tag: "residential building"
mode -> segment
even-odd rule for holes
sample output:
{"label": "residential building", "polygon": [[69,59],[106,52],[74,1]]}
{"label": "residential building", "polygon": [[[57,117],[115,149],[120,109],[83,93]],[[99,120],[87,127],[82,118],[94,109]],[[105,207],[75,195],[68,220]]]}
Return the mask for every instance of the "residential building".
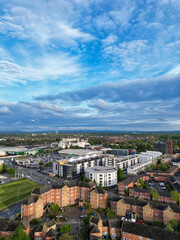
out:
{"label": "residential building", "polygon": [[68,206],[69,205],[76,204],[78,199],[80,199],[84,201],[89,202],[93,201],[93,205],[97,204],[97,208],[100,207],[105,208],[107,205],[107,194],[104,190],[98,189],[97,191],[93,191],[94,188],[95,190],[95,186],[94,182],[82,182],[72,181],[66,184],[62,183],[63,184],[51,185],[45,186],[41,188],[34,188],[31,194],[31,197],[27,200],[22,203],[21,208],[21,213],[22,219],[30,221],[32,219],[41,217],[43,214],[47,205],[53,202],[53,203],[57,204],[62,207]]}
{"label": "residential building", "polygon": [[163,156],[164,154],[168,154],[172,155],[173,153],[173,145],[172,141],[168,141],[165,143],[161,142],[157,142],[153,144],[153,147],[155,151],[159,151],[162,152]]}
{"label": "residential building", "polygon": [[131,197],[135,197],[135,198],[137,197],[141,199],[150,200],[151,200],[151,195],[150,193],[151,189],[147,189],[139,188],[135,187],[137,188],[130,187],[129,190],[129,196]]}
{"label": "residential building", "polygon": [[180,207],[175,205],[169,204],[165,204],[157,202],[141,200],[139,199],[135,199],[128,197],[124,197],[126,198],[113,198],[111,201],[111,211],[115,212],[118,216],[126,216],[126,214],[130,214],[132,218],[137,219],[142,219],[143,221],[152,222],[156,221],[158,222],[162,222],[166,225],[168,224],[169,220],[174,219],[178,221],[179,223],[180,219]]}
{"label": "residential building", "polygon": [[176,232],[167,231],[167,230],[152,226],[145,224],[141,224],[134,222],[126,221],[122,221],[118,219],[111,219],[103,220],[100,218],[91,217],[89,225],[90,236],[90,240],[96,240],[108,237],[109,235],[111,239],[132,240],[162,240],[162,238],[165,240],[179,240],[180,236],[180,234]]}
{"label": "residential building", "polygon": [[101,184],[103,187],[107,187],[112,186],[117,184],[117,169],[113,167],[99,166],[95,166],[97,167],[91,167],[86,169],[85,172],[86,177],[93,181],[95,180],[98,186]]}
{"label": "residential building", "polygon": [[59,160],[54,161],[53,164],[53,173],[62,178],[70,180],[70,179],[74,179],[79,177],[81,173],[84,173],[87,168],[90,167],[97,166],[101,165],[101,152],[96,151],[92,151],[84,150],[83,152],[85,153],[84,151],[88,151],[86,155],[78,156],[66,156],[63,158]]}
{"label": "residential building", "polygon": [[10,237],[11,234],[13,234],[17,227],[20,226],[23,228],[25,233],[28,234],[29,234],[30,229],[30,225],[29,225],[28,221],[20,220],[22,221],[17,220],[13,220],[5,219],[1,218],[0,221],[0,237],[2,237],[6,239]]}
{"label": "residential building", "polygon": [[40,218],[43,214],[44,210],[43,199],[42,197],[34,196],[34,195],[30,197],[21,204],[21,216],[23,220],[29,221],[35,218]]}
{"label": "residential building", "polygon": [[163,237],[163,240],[177,240],[180,238],[180,234],[156,227],[144,224],[135,223],[133,222],[125,221],[122,223],[121,232],[121,239],[124,240],[133,240],[131,239],[138,240],[140,239],[145,240],[162,240]]}
{"label": "residential building", "polygon": [[56,228],[56,223],[54,219],[53,220],[46,222],[41,223],[35,228],[34,233],[34,240],[56,240],[57,233]]}
{"label": "residential building", "polygon": [[104,210],[107,206],[107,201],[108,195],[106,191],[102,189],[98,188],[93,189],[90,193],[90,202],[92,206],[93,209],[103,208]]}

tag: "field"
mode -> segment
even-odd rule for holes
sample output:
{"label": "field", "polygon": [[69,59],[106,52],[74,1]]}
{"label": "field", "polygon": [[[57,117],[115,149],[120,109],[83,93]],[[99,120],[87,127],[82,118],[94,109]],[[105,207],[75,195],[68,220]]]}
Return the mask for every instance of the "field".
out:
{"label": "field", "polygon": [[34,182],[33,182],[26,179],[20,179],[20,180],[13,182],[1,185],[0,186],[0,211],[10,206],[23,200],[24,200],[30,196],[31,192],[34,187],[42,187]]}

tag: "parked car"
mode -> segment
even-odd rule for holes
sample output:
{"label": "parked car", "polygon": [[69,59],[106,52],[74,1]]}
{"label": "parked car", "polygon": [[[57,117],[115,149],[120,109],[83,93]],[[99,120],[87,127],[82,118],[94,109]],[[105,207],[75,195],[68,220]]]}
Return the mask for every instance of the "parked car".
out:
{"label": "parked car", "polygon": [[138,223],[143,224],[145,223],[140,220],[138,220]]}

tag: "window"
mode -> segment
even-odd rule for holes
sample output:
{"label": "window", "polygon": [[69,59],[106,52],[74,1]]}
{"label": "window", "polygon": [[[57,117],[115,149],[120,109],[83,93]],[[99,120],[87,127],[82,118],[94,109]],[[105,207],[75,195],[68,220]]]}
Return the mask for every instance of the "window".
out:
{"label": "window", "polygon": [[143,239],[143,237],[141,236],[139,236],[139,239]]}

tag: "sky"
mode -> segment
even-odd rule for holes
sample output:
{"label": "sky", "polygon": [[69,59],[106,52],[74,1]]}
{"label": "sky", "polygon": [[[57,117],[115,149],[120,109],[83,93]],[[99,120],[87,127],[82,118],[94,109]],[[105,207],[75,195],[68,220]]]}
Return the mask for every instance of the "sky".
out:
{"label": "sky", "polygon": [[89,130],[102,131],[106,130],[119,131],[173,131],[180,130],[180,0],[34,0],[0,0],[0,131],[19,131],[32,132],[36,131]]}

